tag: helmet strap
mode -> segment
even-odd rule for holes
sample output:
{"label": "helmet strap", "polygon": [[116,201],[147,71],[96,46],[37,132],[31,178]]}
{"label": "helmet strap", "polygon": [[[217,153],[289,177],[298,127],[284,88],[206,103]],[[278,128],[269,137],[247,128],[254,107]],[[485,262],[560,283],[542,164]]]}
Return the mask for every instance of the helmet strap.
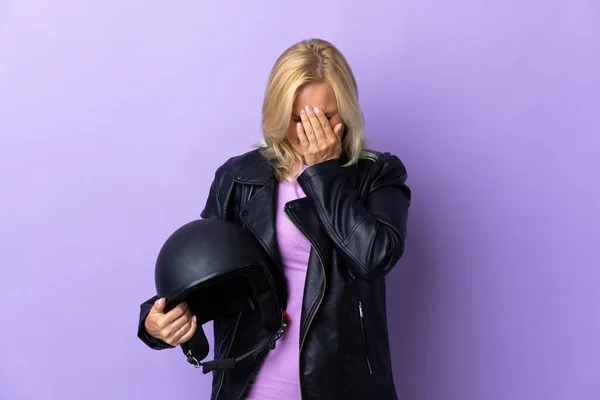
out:
{"label": "helmet strap", "polygon": [[[281,323],[279,329],[271,336],[267,344],[258,347],[238,357],[232,357],[225,359],[216,360],[204,362],[199,361],[198,358],[202,359],[204,357],[196,357],[197,352],[194,352],[192,339],[189,341],[180,345],[186,357],[188,362],[198,368],[202,367],[204,374],[215,370],[222,369],[229,370],[234,369],[236,364],[257,353],[266,350],[274,350],[276,346],[276,342],[283,336],[291,320],[289,316],[285,310],[281,310]],[[207,339],[202,332],[205,341]]]}

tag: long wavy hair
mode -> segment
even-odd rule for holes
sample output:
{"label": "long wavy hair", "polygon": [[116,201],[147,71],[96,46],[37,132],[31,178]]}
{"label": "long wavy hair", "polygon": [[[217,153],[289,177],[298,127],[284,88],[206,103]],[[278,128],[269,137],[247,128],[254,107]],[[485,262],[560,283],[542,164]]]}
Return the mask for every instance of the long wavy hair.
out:
{"label": "long wavy hair", "polygon": [[298,153],[287,139],[287,133],[295,98],[302,89],[313,83],[326,83],[335,95],[339,112],[344,124],[342,148],[347,160],[343,166],[353,165],[361,158],[375,158],[374,154],[368,151],[363,130],[364,122],[363,114],[358,101],[358,90],[354,75],[347,61],[340,51],[330,42],[320,39],[311,39],[296,43],[283,52],[276,61],[269,76],[262,108],[262,123],[263,139],[259,146],[261,153],[274,164],[278,179],[291,180],[292,171],[297,171],[303,164],[302,154]]}

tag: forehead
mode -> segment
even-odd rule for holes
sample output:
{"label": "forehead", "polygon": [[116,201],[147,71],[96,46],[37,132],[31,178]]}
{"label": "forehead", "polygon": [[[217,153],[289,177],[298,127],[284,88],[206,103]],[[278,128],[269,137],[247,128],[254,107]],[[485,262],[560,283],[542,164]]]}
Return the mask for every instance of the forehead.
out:
{"label": "forehead", "polygon": [[327,111],[336,108],[336,102],[334,94],[327,84],[323,83],[312,83],[299,92],[296,98],[293,106],[294,110],[298,110],[307,105],[314,107],[319,107]]}

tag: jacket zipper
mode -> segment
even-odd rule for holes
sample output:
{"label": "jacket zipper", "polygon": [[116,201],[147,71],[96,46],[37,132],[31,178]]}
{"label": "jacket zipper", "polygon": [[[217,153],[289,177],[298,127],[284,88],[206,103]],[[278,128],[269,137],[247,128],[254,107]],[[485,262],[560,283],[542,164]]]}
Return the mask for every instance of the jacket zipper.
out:
{"label": "jacket zipper", "polygon": [[[255,374],[258,369],[258,365],[262,362],[269,350],[267,349],[257,356],[257,365],[252,372],[250,379],[246,383],[242,389],[238,398],[240,400],[244,397],[248,388],[249,383],[253,379]],[[250,184],[250,189],[247,197],[244,206],[251,200],[254,186]],[[223,374],[221,381],[215,400],[217,400],[219,394],[224,380],[224,376]],[[268,251],[268,246],[265,246],[261,240],[261,244],[267,251],[271,256],[274,259],[273,255],[269,249]],[[269,341],[273,339],[276,334],[275,332],[270,338]],[[247,226],[244,224],[241,225],[245,228]],[[237,323],[236,325],[236,331],[237,329]],[[235,330],[234,333],[235,336]]]}
{"label": "jacket zipper", "polygon": [[[326,288],[326,278],[324,280],[323,288],[321,292],[316,306],[313,311],[309,316],[307,327],[304,333],[301,338],[300,349],[298,354],[301,355],[304,343],[308,332],[316,314],[323,300]],[[287,207],[284,207],[284,212],[291,218],[298,229],[308,238],[310,237],[304,228],[295,217],[289,211]],[[320,251],[317,246],[313,244],[323,272],[323,276],[325,277],[325,271],[323,259],[321,255]],[[302,379],[300,379],[301,393],[302,397],[305,397],[302,383]],[[299,364],[299,372],[301,375],[301,367]],[[299,363],[301,362],[301,357],[299,356]]]}
{"label": "jacket zipper", "polygon": [[[265,358],[269,351],[269,349],[267,349],[260,353],[256,360],[256,366],[253,370],[248,380],[245,384],[237,399],[238,400],[240,400],[244,398],[246,394],[248,387],[250,383],[255,377],[257,370],[258,372],[259,366],[263,360]],[[270,341],[274,338],[275,334],[274,334],[269,338],[269,342]]]}
{"label": "jacket zipper", "polygon": [[[238,315],[234,329],[234,330],[227,353],[225,358],[228,358],[233,344],[241,316],[241,311]],[[215,400],[217,400],[220,394],[221,389],[223,384],[226,371],[223,371],[223,372],[217,392],[216,397],[215,395]]]}
{"label": "jacket zipper", "polygon": [[360,324],[362,344],[363,346],[363,352],[367,365],[369,371],[369,375],[373,373],[372,367],[367,349],[367,345],[365,329],[364,318],[364,314],[363,310],[362,303],[361,301],[358,301],[358,307]]}
{"label": "jacket zipper", "polygon": [[[242,389],[237,400],[241,400],[245,395],[247,390],[250,383],[255,377],[256,373],[259,368],[259,366],[263,361],[266,356],[270,350],[268,348],[259,353],[256,359],[257,360],[256,365],[253,370],[249,378]],[[278,332],[274,332],[270,337],[268,342],[272,342]],[[269,280],[272,285],[274,285],[274,281],[270,278]]]}

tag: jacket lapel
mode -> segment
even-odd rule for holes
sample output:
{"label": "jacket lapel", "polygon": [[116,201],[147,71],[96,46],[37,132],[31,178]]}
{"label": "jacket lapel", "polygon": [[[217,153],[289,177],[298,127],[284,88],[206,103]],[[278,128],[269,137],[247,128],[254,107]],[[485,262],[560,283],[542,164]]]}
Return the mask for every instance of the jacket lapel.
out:
{"label": "jacket lapel", "polygon": [[[276,227],[278,183],[275,177],[275,171],[273,166],[267,159],[256,153],[256,158],[244,169],[243,173],[238,174],[234,179],[236,183],[253,186],[252,195],[240,212],[240,217],[244,224],[261,243],[283,274],[283,268],[276,235]],[[288,207],[288,212],[296,217],[296,222],[304,228],[304,233],[321,254],[324,259],[320,261],[326,264],[329,260],[330,240],[324,231],[316,213],[315,206],[308,197],[290,202],[292,207]],[[349,182],[354,186],[357,174],[356,165],[346,169],[349,175]],[[345,153],[340,158],[340,163],[345,163],[348,159]]]}
{"label": "jacket lapel", "polygon": [[277,185],[275,179],[254,189],[254,194],[247,202],[245,206],[242,210],[240,216],[244,224],[250,231],[261,243],[279,269],[283,272],[281,257],[277,243],[276,226]]}
{"label": "jacket lapel", "polygon": [[[256,238],[260,242],[274,262],[277,268],[283,273],[283,268],[276,235],[276,223],[277,189],[278,187],[274,169],[270,162],[263,157],[257,154],[256,159],[245,168],[243,172],[235,176],[234,181],[238,184],[248,185],[252,187],[251,194],[240,211],[240,218],[245,226]],[[250,193],[250,190],[245,191]]]}
{"label": "jacket lapel", "polygon": [[[240,218],[242,222],[264,247],[285,281],[285,274],[276,235],[276,222],[278,202],[278,184],[273,166],[263,156],[259,156],[233,179],[238,184],[248,185],[252,186],[252,194],[240,211]],[[320,223],[313,200],[307,197],[300,199],[294,200],[285,205],[288,214],[294,223],[308,238],[313,246],[311,258],[313,262],[320,262],[322,268],[318,267],[311,262],[307,272],[307,283],[309,288],[305,294],[305,299],[303,307],[303,314],[307,314],[310,307],[317,301],[323,281],[329,273],[327,269],[331,259],[333,244]],[[347,169],[349,176],[349,181],[354,186],[357,174],[356,165]],[[347,160],[343,155],[339,162],[343,163]]]}

